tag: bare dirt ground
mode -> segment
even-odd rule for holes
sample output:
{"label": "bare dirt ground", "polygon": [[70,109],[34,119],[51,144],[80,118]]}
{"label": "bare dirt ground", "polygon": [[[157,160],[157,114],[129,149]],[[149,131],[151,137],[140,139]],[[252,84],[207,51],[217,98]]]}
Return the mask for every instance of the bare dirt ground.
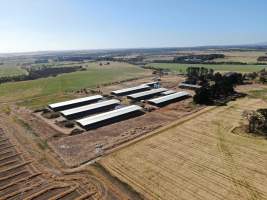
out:
{"label": "bare dirt ground", "polygon": [[226,106],[216,107],[209,107],[199,112],[177,121],[168,126],[151,133],[149,137],[133,144],[130,144],[111,154],[103,157],[99,162],[108,172],[133,188],[147,199],[161,199],[172,200],[181,199],[185,200],[190,199],[222,200],[243,199],[255,200],[262,199],[267,199],[267,140],[255,137],[244,137],[233,133],[233,130],[243,122],[242,116],[242,112],[247,109],[254,109],[266,107],[267,103],[261,99],[243,98],[230,103]]}
{"label": "bare dirt ground", "polygon": [[[138,195],[133,192],[125,190],[123,186],[118,181],[114,182],[112,177],[108,177],[108,174],[103,174],[100,169],[94,166],[86,167],[82,169],[68,169],[56,154],[50,148],[47,143],[47,140],[38,136],[41,127],[37,128],[38,124],[32,127],[12,112],[8,113],[0,112],[0,195],[0,199],[27,199],[48,200],[65,199],[74,200],[90,199],[94,200],[99,199],[113,200],[122,199],[138,199]],[[53,130],[48,128],[43,131],[47,137],[50,130],[53,134]]]}

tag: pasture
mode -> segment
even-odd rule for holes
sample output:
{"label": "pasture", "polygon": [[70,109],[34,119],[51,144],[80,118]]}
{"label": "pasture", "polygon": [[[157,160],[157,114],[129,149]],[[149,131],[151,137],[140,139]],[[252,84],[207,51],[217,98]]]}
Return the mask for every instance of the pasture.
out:
{"label": "pasture", "polygon": [[6,64],[2,65],[0,65],[0,77],[6,77],[13,76],[22,75],[27,73],[26,70],[25,70],[21,68],[19,67],[21,66],[17,66]]}
{"label": "pasture", "polygon": [[244,98],[228,104],[230,105],[219,107],[210,107],[190,116],[182,121],[178,121],[167,127],[162,128],[140,141],[129,145],[103,158],[99,163],[111,174],[130,186],[147,199],[166,199],[170,200],[183,199],[229,200],[240,199],[267,199],[267,141],[261,138],[233,133],[235,128],[240,126],[242,119],[241,115],[244,110],[249,109],[255,109],[267,106],[266,102],[260,99]]}
{"label": "pasture", "polygon": [[261,70],[265,68],[267,68],[267,64],[265,65],[239,65],[219,64],[189,64],[169,63],[152,63],[150,64],[145,65],[147,66],[151,66],[157,68],[167,69],[173,71],[171,72],[180,73],[185,73],[187,68],[193,66],[209,68],[216,70],[214,71],[225,72],[232,72],[232,71],[236,72],[245,73],[252,72],[256,72]]}
{"label": "pasture", "polygon": [[116,63],[117,62],[108,65],[99,66],[97,63],[87,64],[86,69],[88,70],[71,73],[59,75],[55,77],[44,78],[30,81],[13,82],[2,84],[0,86],[0,102],[19,101],[20,105],[27,106],[33,108],[37,108],[45,105],[52,102],[63,100],[69,98],[73,95],[73,91],[78,90],[82,88],[95,88],[102,84],[106,84],[127,79],[143,76],[149,73],[148,71],[132,65],[124,63]]}

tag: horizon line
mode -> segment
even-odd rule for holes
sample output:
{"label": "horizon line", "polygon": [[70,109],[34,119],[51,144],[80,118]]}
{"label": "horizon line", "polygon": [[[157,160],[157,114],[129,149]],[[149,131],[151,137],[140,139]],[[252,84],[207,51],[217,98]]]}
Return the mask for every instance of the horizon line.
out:
{"label": "horizon line", "polygon": [[107,51],[124,50],[151,49],[173,49],[178,48],[176,49],[183,48],[196,48],[215,47],[237,47],[256,46],[261,47],[259,46],[266,47],[267,47],[267,43],[263,42],[264,43],[248,44],[236,44],[228,45],[230,44],[220,45],[207,45],[181,46],[165,46],[159,47],[161,46],[149,47],[131,47],[125,48],[121,47],[113,48],[102,48],[82,49],[59,49],[37,50],[21,51],[1,52],[0,51],[0,55],[4,55],[21,54],[36,54],[41,53],[58,52],[62,52],[81,51]]}

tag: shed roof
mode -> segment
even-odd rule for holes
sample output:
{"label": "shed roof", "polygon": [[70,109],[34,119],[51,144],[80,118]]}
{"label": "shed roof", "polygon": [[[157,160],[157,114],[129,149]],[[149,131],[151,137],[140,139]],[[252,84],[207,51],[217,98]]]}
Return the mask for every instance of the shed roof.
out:
{"label": "shed roof", "polygon": [[190,95],[188,92],[182,91],[183,92],[179,92],[172,94],[160,97],[148,100],[148,102],[155,104],[159,104],[169,101],[183,97],[187,96],[191,96]]}
{"label": "shed roof", "polygon": [[107,106],[119,104],[121,102],[118,100],[112,99],[114,100],[109,100],[100,102],[87,105],[79,107],[66,110],[59,112],[65,116],[67,116],[77,114],[79,113],[88,111],[96,109]]}
{"label": "shed roof", "polygon": [[167,89],[165,88],[157,88],[159,89],[154,89],[147,91],[137,93],[126,96],[133,99],[138,99],[144,97],[156,94],[167,91]]}
{"label": "shed roof", "polygon": [[56,108],[70,105],[84,102],[94,100],[101,99],[104,97],[100,95],[94,95],[96,96],[91,96],[80,98],[67,101],[61,102],[50,104],[49,103],[49,107],[53,109],[54,108]]}
{"label": "shed roof", "polygon": [[124,107],[122,108],[107,112],[92,116],[81,119],[75,121],[78,123],[82,126],[88,126],[102,121],[114,118],[123,115],[137,111],[141,111],[143,109],[139,106],[135,105],[131,105],[131,106]]}
{"label": "shed roof", "polygon": [[162,92],[163,95],[167,95],[172,94],[177,92],[173,90],[168,90],[164,92]]}
{"label": "shed roof", "polygon": [[200,85],[188,84],[184,83],[180,83],[179,86],[189,87],[192,88],[196,88],[197,89],[202,87]]}
{"label": "shed roof", "polygon": [[131,92],[132,91],[144,89],[148,89],[149,87],[150,86],[143,84],[145,85],[141,85],[134,87],[126,88],[118,90],[112,91],[112,94],[119,95],[125,93]]}

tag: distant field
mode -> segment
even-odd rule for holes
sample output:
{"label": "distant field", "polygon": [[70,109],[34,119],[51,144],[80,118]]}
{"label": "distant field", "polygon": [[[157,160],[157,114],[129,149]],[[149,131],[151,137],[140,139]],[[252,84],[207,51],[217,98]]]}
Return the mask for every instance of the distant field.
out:
{"label": "distant field", "polygon": [[26,74],[27,72],[19,67],[20,66],[14,66],[12,65],[7,64],[3,65],[0,65],[0,77],[12,76],[23,75],[21,74]]}
{"label": "distant field", "polygon": [[233,71],[245,73],[246,72],[250,72],[259,71],[264,68],[267,68],[267,64],[266,66],[264,65],[223,65],[205,64],[185,64],[167,63],[152,63],[147,65],[148,66],[152,66],[152,67],[168,69],[174,72],[178,72],[182,73],[186,72],[186,69],[191,66],[196,66],[210,68],[214,69],[216,71],[226,72]]}
{"label": "distant field", "polygon": [[65,93],[70,91],[77,90],[83,88],[95,88],[97,85],[137,77],[144,75],[148,71],[135,66],[124,63],[111,63],[110,65],[106,65],[100,66],[95,63],[91,63],[93,64],[88,64],[88,71],[81,71],[67,74],[63,74],[56,77],[52,77],[39,79],[31,81],[27,81],[10,83],[0,84],[0,101],[4,102],[7,101],[21,101],[20,104],[34,108],[39,107],[45,105],[50,102],[55,102],[63,99],[70,98],[69,93]]}
{"label": "distant field", "polygon": [[239,62],[252,63],[256,63],[258,58],[258,57],[262,56],[266,56],[265,52],[257,51],[242,51],[244,52],[236,51],[228,52],[220,52],[223,53],[225,56],[225,58],[220,59],[216,59],[213,61],[218,62]]}
{"label": "distant field", "polygon": [[[210,50],[205,50],[203,51],[180,51],[176,54],[180,55],[199,54],[210,54],[214,53],[223,54],[226,56],[223,58],[219,58],[212,61],[216,62],[241,62],[249,64],[257,63],[258,61],[257,62],[258,57],[262,56],[266,56],[266,52],[262,51],[230,51]],[[267,65],[267,62],[265,62],[266,63]]]}
{"label": "distant field", "polygon": [[230,200],[242,199],[251,200],[267,199],[267,141],[263,138],[259,138],[247,135],[243,131],[240,135],[231,131],[240,126],[242,112],[247,109],[254,109],[266,107],[266,103],[260,99],[255,99],[245,98],[230,103],[226,106],[214,108],[198,115],[192,116],[182,123],[178,122],[167,128],[163,128],[150,137],[108,155],[99,161],[111,174],[130,186],[147,199],[151,200],[160,199],[165,199],[172,200],[183,199],[198,200],[202,199],[209,200],[221,200],[225,199]]}
{"label": "distant field", "polygon": [[[44,63],[34,64],[28,65],[33,69],[35,69],[43,67],[53,68],[54,67],[70,67],[77,66],[90,67],[94,67],[99,65],[98,63],[90,62],[84,61],[86,62],[58,62]],[[21,68],[20,63],[19,61],[11,61],[13,62],[9,62],[2,64],[4,65],[0,65],[0,77],[12,76],[16,76],[24,74],[28,73],[27,72],[27,71]],[[107,62],[102,62],[105,63]]]}

